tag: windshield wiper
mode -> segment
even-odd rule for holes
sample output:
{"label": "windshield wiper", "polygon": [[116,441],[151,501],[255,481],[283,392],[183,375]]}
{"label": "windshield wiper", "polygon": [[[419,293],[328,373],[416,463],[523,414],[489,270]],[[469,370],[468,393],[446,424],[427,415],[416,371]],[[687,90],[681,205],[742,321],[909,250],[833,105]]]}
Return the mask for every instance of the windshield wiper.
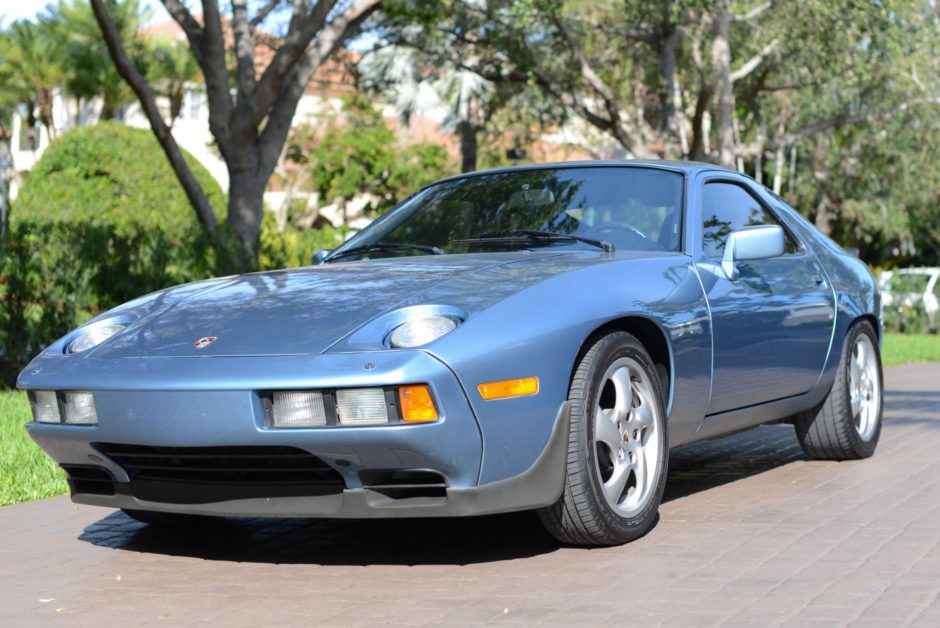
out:
{"label": "windshield wiper", "polygon": [[481,233],[469,238],[454,240],[453,243],[459,245],[478,245],[497,244],[510,242],[567,241],[579,241],[602,249],[606,252],[612,252],[616,249],[613,244],[606,241],[569,234],[555,232],[534,230],[513,230],[509,231]]}
{"label": "windshield wiper", "polygon": [[338,251],[327,258],[324,262],[331,261],[343,257],[371,252],[382,251],[390,251],[415,250],[435,255],[445,254],[445,251],[435,246],[405,243],[384,243],[380,242],[371,244],[359,246],[344,250]]}

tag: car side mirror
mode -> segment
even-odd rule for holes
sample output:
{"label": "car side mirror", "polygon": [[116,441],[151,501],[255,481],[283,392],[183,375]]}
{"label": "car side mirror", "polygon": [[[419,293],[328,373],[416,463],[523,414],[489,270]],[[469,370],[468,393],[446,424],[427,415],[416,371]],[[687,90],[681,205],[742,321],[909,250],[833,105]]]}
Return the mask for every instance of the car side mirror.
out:
{"label": "car side mirror", "polygon": [[785,237],[782,227],[775,225],[758,225],[744,228],[731,232],[727,240],[721,265],[722,269],[729,280],[737,280],[738,274],[735,264],[738,261],[762,259],[779,256],[784,253]]}
{"label": "car side mirror", "polygon": [[315,251],[312,256],[311,260],[313,265],[319,265],[323,263],[326,259],[333,251],[333,249],[321,249]]}

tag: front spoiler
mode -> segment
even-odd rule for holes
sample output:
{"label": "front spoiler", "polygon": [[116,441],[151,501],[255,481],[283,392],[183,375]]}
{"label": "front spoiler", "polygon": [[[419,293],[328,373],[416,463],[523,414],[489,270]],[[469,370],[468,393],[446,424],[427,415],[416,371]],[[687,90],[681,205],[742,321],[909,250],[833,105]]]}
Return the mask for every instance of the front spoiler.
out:
{"label": "front spoiler", "polygon": [[128,483],[115,483],[116,494],[111,496],[81,493],[72,494],[72,500],[77,503],[116,508],[226,517],[343,518],[403,518],[473,516],[525,510],[551,505],[561,497],[565,479],[570,418],[570,405],[566,401],[559,410],[549,441],[533,464],[525,471],[515,476],[475,487],[446,489],[446,496],[394,499],[370,489],[346,489],[341,493],[316,497],[289,497],[244,499],[204,504],[177,504],[143,501],[132,496]]}

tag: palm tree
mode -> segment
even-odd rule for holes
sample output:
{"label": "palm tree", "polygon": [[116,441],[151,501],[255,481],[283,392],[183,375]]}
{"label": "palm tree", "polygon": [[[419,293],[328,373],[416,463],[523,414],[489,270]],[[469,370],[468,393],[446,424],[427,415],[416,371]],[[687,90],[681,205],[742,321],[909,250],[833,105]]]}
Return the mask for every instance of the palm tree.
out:
{"label": "palm tree", "polygon": [[25,104],[27,122],[31,130],[35,127],[37,111],[39,121],[46,129],[51,139],[56,134],[53,117],[53,90],[64,81],[66,74],[62,61],[63,50],[62,41],[43,25],[19,19],[12,24],[8,30],[0,35],[0,66],[3,70],[0,74],[5,98],[13,99]]}
{"label": "palm tree", "polygon": [[187,85],[196,81],[200,75],[199,68],[188,46],[181,41],[160,39],[155,38],[147,42],[148,54],[150,61],[147,71],[149,81],[157,93],[167,98],[170,106],[168,126],[172,129],[175,120],[179,117],[182,107]]}
{"label": "palm tree", "polygon": [[375,50],[363,57],[358,66],[361,81],[364,87],[380,91],[391,100],[392,104],[406,123],[413,114],[426,113],[445,106],[448,112],[441,125],[442,129],[455,131],[460,139],[462,173],[476,170],[477,161],[478,135],[483,130],[494,93],[493,84],[474,72],[461,68],[439,69],[430,75],[414,49],[390,45]]}
{"label": "palm tree", "polygon": [[[46,14],[40,17],[40,23],[58,38],[65,53],[63,63],[66,74],[65,86],[68,93],[76,98],[89,100],[100,96],[102,103],[100,119],[114,119],[123,106],[135,100],[134,93],[118,74],[112,62],[90,5],[86,2],[70,0],[59,0],[58,4],[49,6]],[[141,10],[139,0],[109,0],[108,7],[134,61],[139,65],[146,60],[144,43],[138,35]]]}

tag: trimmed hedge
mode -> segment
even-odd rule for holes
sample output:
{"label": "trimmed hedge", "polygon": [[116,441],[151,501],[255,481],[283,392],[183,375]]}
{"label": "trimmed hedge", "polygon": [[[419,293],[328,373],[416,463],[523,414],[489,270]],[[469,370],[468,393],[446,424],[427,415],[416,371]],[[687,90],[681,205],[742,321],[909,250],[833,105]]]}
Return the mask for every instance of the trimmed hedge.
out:
{"label": "trimmed hedge", "polygon": [[[212,276],[218,270],[215,252],[201,232],[192,209],[162,151],[149,130],[135,129],[113,121],[71,130],[52,143],[29,174],[11,210],[9,233],[0,262],[0,385],[12,386],[21,367],[47,344],[94,315],[133,298],[168,286]],[[226,208],[226,198],[217,182],[192,156],[185,156],[216,211]]]}

